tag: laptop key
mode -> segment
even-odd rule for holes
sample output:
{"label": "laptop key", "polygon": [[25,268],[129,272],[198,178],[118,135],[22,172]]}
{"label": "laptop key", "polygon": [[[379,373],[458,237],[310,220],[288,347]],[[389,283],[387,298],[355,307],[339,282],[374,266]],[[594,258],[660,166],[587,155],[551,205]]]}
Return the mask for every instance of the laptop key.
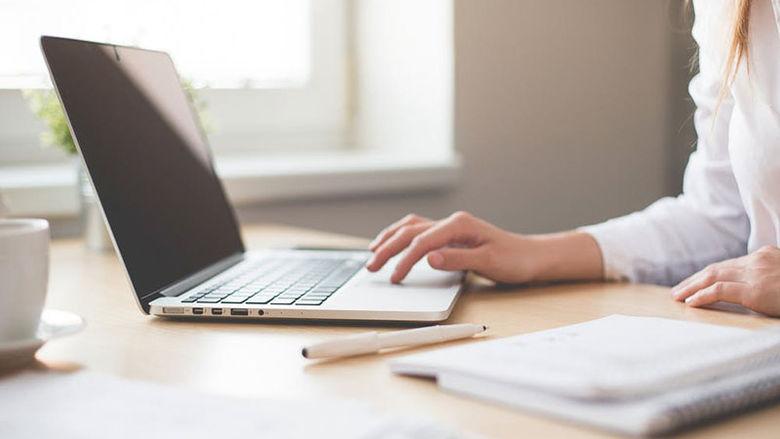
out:
{"label": "laptop key", "polygon": [[239,290],[231,295],[231,297],[234,296],[241,296],[248,297],[253,295],[254,293],[255,295],[255,291],[249,291]]}
{"label": "laptop key", "polygon": [[343,285],[352,275],[346,276],[343,275],[338,277],[330,278],[322,282],[318,287],[327,288],[332,288],[337,289]]}
{"label": "laptop key", "polygon": [[294,304],[309,305],[318,305],[325,301],[361,268],[362,264],[350,259],[311,258],[305,260],[293,259],[259,263],[237,273],[228,279],[224,278],[203,286],[199,291],[192,293],[181,302],[188,303],[265,304],[288,305]]}
{"label": "laptop key", "polygon": [[324,295],[328,296],[333,294],[333,291],[322,290],[318,290],[315,289],[311,290],[310,290],[305,294],[310,295]]}
{"label": "laptop key", "polygon": [[283,296],[293,296],[298,297],[302,295],[307,291],[305,290],[288,290],[281,294]]}

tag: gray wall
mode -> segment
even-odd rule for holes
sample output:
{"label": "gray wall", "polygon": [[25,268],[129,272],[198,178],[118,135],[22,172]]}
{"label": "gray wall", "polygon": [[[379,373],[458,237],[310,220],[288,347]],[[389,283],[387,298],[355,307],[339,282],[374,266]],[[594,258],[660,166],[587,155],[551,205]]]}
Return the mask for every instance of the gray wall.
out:
{"label": "gray wall", "polygon": [[522,0],[455,0],[455,127],[455,143],[466,164],[459,184],[449,192],[394,194],[369,197],[270,203],[240,209],[241,220],[278,222],[370,237],[384,225],[408,212],[439,218],[455,210],[467,210],[501,226],[519,232],[543,232],[569,228],[639,209],[661,196],[678,193],[682,167],[693,141],[689,121],[691,107],[686,93],[692,44],[677,16],[679,2],[635,0]]}

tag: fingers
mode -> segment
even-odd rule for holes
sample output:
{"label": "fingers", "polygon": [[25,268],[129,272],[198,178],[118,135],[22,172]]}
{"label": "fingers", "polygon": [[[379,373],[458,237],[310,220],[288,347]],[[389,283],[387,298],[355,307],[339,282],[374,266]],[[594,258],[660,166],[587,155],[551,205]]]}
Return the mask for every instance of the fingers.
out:
{"label": "fingers", "polygon": [[374,251],[394,235],[400,229],[405,226],[417,224],[425,222],[430,222],[430,220],[413,214],[409,214],[381,231],[377,237],[369,244],[369,250]]}
{"label": "fingers", "polygon": [[441,270],[452,271],[468,270],[481,271],[482,264],[485,260],[483,247],[475,248],[443,248],[429,253],[427,257],[428,262],[433,268]]}
{"label": "fingers", "polygon": [[701,271],[698,271],[688,277],[682,281],[680,282],[672,288],[672,294],[674,298],[676,292],[681,290],[687,287],[687,286],[701,275]]}
{"label": "fingers", "polygon": [[471,217],[467,214],[458,213],[432,227],[414,239],[405,255],[399,261],[390,279],[394,283],[401,282],[417,262],[430,251],[436,250],[450,244],[474,243],[478,232]]}
{"label": "fingers", "polygon": [[780,249],[773,247],[764,247],[748,255],[714,264],[688,278],[672,289],[672,294],[675,299],[684,301],[689,306],[698,307],[714,303],[719,301],[739,304],[755,311],[772,315],[780,315],[780,294],[776,294],[780,283]]}
{"label": "fingers", "polygon": [[736,282],[742,280],[742,270],[719,264],[717,265],[712,265],[696,273],[673,288],[671,293],[674,300],[681,301],[685,300],[689,297],[701,290],[709,287],[718,282]]}
{"label": "fingers", "polygon": [[409,246],[413,239],[430,228],[435,224],[431,222],[424,222],[416,224],[403,226],[399,229],[381,245],[375,249],[373,258],[366,264],[366,268],[370,271],[378,271],[388,260],[402,251]]}
{"label": "fingers", "polygon": [[737,282],[719,281],[699,291],[685,299],[685,303],[690,306],[697,307],[706,305],[721,301],[739,304],[743,304],[743,299],[749,293],[750,287],[747,283]]}

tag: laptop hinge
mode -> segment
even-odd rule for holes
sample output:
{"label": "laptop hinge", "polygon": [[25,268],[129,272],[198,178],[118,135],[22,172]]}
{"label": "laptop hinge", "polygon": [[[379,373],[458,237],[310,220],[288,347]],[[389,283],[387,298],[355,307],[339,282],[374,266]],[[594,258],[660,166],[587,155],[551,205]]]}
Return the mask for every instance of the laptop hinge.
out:
{"label": "laptop hinge", "polygon": [[239,262],[243,261],[245,257],[245,253],[238,253],[223,259],[179,281],[162,288],[141,298],[142,303],[146,309],[149,302],[159,297],[174,297],[184,292],[233,266]]}

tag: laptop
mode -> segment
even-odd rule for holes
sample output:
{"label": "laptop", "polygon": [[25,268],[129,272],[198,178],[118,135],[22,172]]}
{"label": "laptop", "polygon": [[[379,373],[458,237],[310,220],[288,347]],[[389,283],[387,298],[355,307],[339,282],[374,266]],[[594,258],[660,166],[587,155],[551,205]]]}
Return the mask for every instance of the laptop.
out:
{"label": "laptop", "polygon": [[165,52],[54,37],[43,36],[40,43],[51,77],[66,114],[72,134],[97,195],[114,244],[142,312],[167,317],[253,319],[304,319],[435,322],[448,318],[461,289],[463,273],[436,271],[421,260],[401,286],[389,283],[389,269],[370,274],[364,267],[369,251],[270,249],[246,251],[234,213],[214,168],[210,150],[169,55]]}

